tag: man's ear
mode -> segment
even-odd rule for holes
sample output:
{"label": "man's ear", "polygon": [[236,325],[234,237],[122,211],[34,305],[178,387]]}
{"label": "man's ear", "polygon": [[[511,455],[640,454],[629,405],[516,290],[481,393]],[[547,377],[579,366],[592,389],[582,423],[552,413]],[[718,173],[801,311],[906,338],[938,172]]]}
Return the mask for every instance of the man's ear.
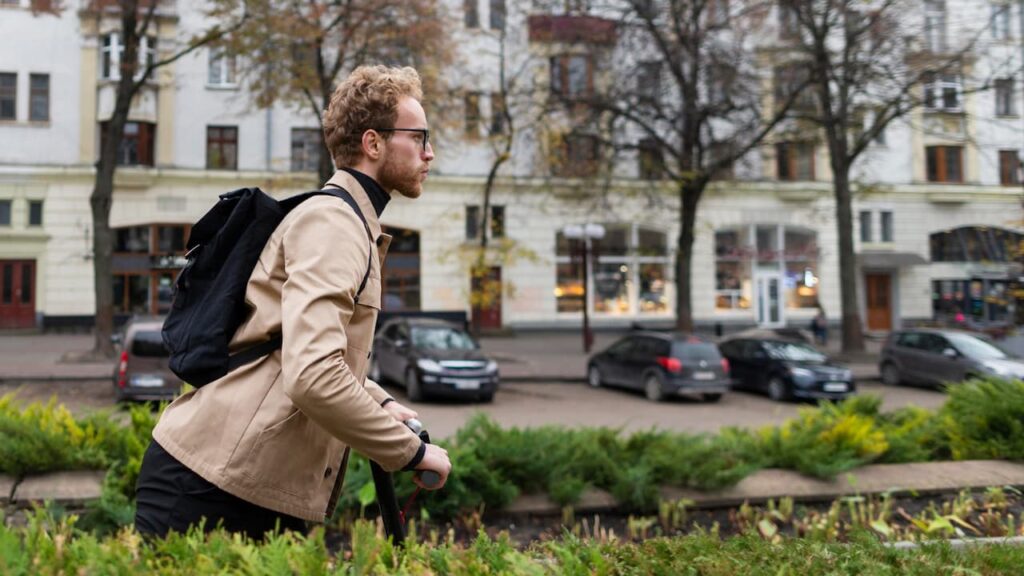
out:
{"label": "man's ear", "polygon": [[384,144],[380,134],[375,131],[367,130],[362,137],[362,150],[365,157],[372,161],[379,160],[383,152],[383,148]]}

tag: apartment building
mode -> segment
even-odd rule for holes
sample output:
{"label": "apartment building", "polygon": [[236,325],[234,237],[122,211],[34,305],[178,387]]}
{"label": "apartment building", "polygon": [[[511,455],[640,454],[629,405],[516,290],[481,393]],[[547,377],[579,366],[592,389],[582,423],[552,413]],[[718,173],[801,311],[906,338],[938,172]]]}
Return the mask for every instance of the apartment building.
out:
{"label": "apartment building", "polygon": [[[556,139],[532,122],[518,124],[511,157],[494,182],[489,230],[480,230],[484,186],[504,124],[501,111],[508,103],[497,72],[503,63],[539,93],[572,96],[599,90],[620,51],[614,15],[576,3],[532,2],[520,11],[500,0],[448,2],[449,26],[460,53],[460,65],[449,73],[460,121],[437,143],[435,166],[420,200],[394,199],[381,220],[394,239],[384,271],[385,311],[470,310],[469,248],[486,232],[494,249],[520,255],[500,260],[491,272],[505,287],[483,311],[484,326],[528,329],[578,326],[585,305],[595,325],[670,324],[675,316],[675,248],[679,230],[679,198],[672,182],[659,179],[639,135],[631,151],[612,157],[606,177],[595,178],[590,170],[600,154],[594,141],[571,134]],[[962,313],[981,324],[1013,319],[1023,228],[1020,158],[1024,155],[1024,98],[1020,65],[1024,58],[1022,4],[973,0],[928,1],[919,5],[927,42],[945,42],[947,26],[970,15],[985,14],[986,36],[979,44],[972,71],[994,79],[992,89],[977,91],[957,74],[938,75],[927,83],[926,105],[883,131],[855,167],[858,279],[866,329],[881,331]],[[0,328],[88,326],[94,313],[90,202],[103,124],[111,115],[122,47],[115,17],[74,0],[58,15],[33,14],[31,0],[0,0]],[[172,281],[181,264],[189,227],[226,191],[254,185],[280,197],[315,187],[318,155],[316,118],[299,106],[256,107],[240,79],[245,59],[204,47],[162,69],[134,103],[119,158],[110,222],[116,231],[113,289],[118,314],[161,313],[169,308]],[[837,234],[827,151],[819,142],[768,141],[709,187],[698,209],[692,266],[692,302],[697,325],[806,325],[820,303],[832,319],[839,313]],[[198,2],[183,0],[162,6],[152,35],[143,42],[141,58],[154,58],[207,25]],[[605,228],[582,287],[581,263],[564,233],[566,226],[597,223]],[[657,66],[648,67],[627,80],[658,86]]]}

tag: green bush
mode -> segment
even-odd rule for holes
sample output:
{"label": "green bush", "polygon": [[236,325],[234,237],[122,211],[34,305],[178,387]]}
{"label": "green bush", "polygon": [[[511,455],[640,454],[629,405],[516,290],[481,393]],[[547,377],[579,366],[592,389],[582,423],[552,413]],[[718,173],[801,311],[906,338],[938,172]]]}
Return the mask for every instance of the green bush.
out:
{"label": "green bush", "polygon": [[940,415],[947,430],[951,455],[955,460],[976,459],[999,459],[1024,460],[1024,381],[989,378],[947,387],[949,399],[940,410]]}
{"label": "green bush", "polygon": [[451,542],[415,543],[399,548],[377,535],[375,526],[361,521],[352,526],[350,544],[337,554],[329,551],[321,528],[306,536],[290,533],[269,536],[262,544],[217,530],[206,536],[197,531],[148,542],[129,529],[103,538],[79,530],[74,521],[57,522],[43,513],[36,513],[24,529],[13,529],[0,524],[0,573],[13,576],[44,574],[175,575],[266,574],[365,574],[540,575],[641,574],[778,575],[782,574],[887,575],[930,576],[934,574],[1019,574],[1024,561],[1024,547],[1009,545],[971,546],[955,549],[944,543],[927,544],[915,549],[896,549],[885,545],[869,533],[855,533],[849,542],[825,542],[776,536],[768,540],[753,532],[724,540],[709,532],[674,538],[658,538],[636,543],[605,539],[598,541],[568,535],[519,550],[506,534],[491,536],[482,531],[466,546]]}

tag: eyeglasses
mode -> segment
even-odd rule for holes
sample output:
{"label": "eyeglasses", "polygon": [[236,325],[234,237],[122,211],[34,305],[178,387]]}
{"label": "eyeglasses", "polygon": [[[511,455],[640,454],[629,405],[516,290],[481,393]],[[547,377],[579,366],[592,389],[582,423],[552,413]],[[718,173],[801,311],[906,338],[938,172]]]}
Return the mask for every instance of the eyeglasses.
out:
{"label": "eyeglasses", "polygon": [[422,140],[422,150],[425,154],[429,141],[429,129],[418,129],[396,128],[376,128],[372,130],[379,132],[407,132],[420,133]]}

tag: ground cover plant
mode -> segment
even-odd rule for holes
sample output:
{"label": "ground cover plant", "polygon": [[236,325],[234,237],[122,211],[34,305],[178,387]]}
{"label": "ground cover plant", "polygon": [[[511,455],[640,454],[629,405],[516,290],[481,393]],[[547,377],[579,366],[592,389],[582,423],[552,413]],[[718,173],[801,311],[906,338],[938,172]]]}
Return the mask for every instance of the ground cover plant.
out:
{"label": "ground cover plant", "polygon": [[[1024,382],[991,379],[950,386],[946,404],[936,412],[910,407],[883,414],[878,397],[858,396],[841,403],[802,408],[797,418],[758,430],[727,428],[716,434],[685,434],[651,430],[627,435],[609,428],[502,428],[482,414],[473,418],[452,438],[442,442],[456,465],[444,491],[419,497],[425,516],[441,522],[469,514],[499,510],[522,493],[544,493],[569,510],[587,488],[605,489],[630,513],[651,515],[659,509],[659,488],[669,486],[707,490],[729,486],[760,468],[776,466],[827,479],[871,462],[909,462],[979,458],[1024,460]],[[131,407],[129,425],[121,425],[104,412],[77,419],[54,402],[18,407],[9,396],[0,399],[0,472],[16,476],[55,470],[94,468],[109,469],[104,498],[93,505],[95,515],[85,520],[111,531],[130,514],[131,498],[138,467],[158,415],[143,406]],[[336,519],[350,520],[373,513],[373,486],[365,459],[353,458]],[[397,485],[400,498],[406,498],[414,487],[400,478]]]}

